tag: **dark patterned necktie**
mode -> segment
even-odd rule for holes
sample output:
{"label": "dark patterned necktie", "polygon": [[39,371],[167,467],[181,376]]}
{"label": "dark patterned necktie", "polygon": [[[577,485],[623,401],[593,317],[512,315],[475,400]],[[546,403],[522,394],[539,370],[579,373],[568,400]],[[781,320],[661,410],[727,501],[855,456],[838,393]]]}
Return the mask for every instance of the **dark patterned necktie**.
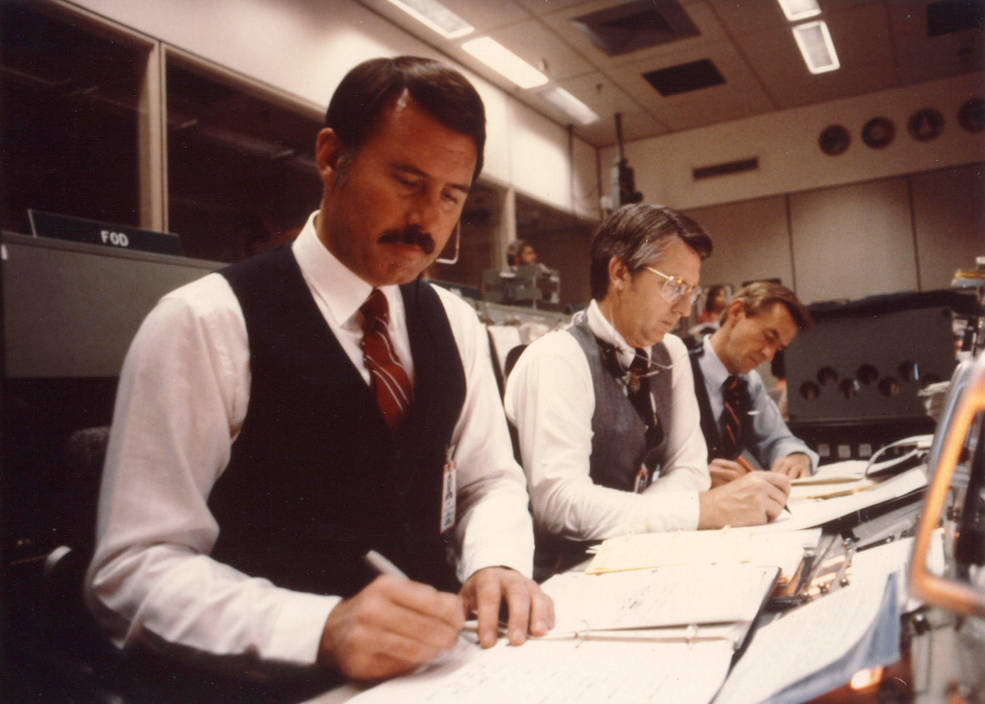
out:
{"label": "dark patterned necktie", "polygon": [[722,455],[728,459],[734,459],[742,452],[744,431],[748,423],[748,414],[751,409],[751,400],[749,396],[747,381],[738,375],[730,375],[722,385],[722,393],[724,405],[722,413],[719,419],[722,444]]}
{"label": "dark patterned necktie", "polygon": [[663,432],[659,417],[655,413],[652,404],[650,390],[648,370],[649,364],[647,355],[645,350],[637,348],[627,374],[627,396],[640,417],[646,425],[646,446],[649,451],[657,446],[663,441]]}
{"label": "dark patterned necktie", "polygon": [[363,337],[360,346],[364,354],[364,364],[370,373],[371,385],[384,418],[391,429],[397,429],[405,417],[409,408],[412,394],[412,386],[407,373],[396,354],[387,333],[388,313],[388,305],[385,297],[379,289],[373,289],[369,297],[360,309],[363,315]]}

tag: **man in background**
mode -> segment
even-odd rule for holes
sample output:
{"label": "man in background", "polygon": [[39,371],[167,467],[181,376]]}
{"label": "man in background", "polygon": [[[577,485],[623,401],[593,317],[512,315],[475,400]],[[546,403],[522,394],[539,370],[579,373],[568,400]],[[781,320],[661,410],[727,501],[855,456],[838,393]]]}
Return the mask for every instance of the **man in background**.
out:
{"label": "man in background", "polygon": [[714,487],[747,475],[749,465],[738,458],[747,450],[764,469],[792,478],[807,476],[817,467],[818,455],[790,432],[776,404],[769,396],[755,367],[770,360],[792,342],[798,330],[809,328],[812,324],[809,312],[790,289],[772,282],[755,282],[744,287],[735,294],[722,315],[720,327],[690,354],[701,417],[701,425],[708,448],[709,469]]}
{"label": "man in background", "polygon": [[521,355],[507,382],[505,400],[507,415],[516,428],[538,535],[538,570],[546,574],[580,554],[580,541],[595,541],[630,533],[762,524],[782,512],[790,485],[786,476],[759,473],[710,491],[705,446],[686,347],[670,330],[689,311],[697,294],[701,260],[711,254],[712,240],[695,221],[663,205],[640,204],[621,207],[599,225],[591,243],[591,302],[586,310],[575,315],[568,327],[535,340]]}

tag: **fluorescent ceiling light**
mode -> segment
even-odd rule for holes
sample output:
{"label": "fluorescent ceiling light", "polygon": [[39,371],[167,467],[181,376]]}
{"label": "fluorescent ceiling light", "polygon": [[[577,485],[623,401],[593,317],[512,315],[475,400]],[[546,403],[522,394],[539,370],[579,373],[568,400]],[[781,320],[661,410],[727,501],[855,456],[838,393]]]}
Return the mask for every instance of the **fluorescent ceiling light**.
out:
{"label": "fluorescent ceiling light", "polygon": [[433,30],[448,39],[455,39],[469,34],[474,31],[474,27],[436,0],[388,0],[393,4]]}
{"label": "fluorescent ceiling light", "polygon": [[788,21],[796,21],[815,16],[821,13],[817,0],[777,0]]}
{"label": "fluorescent ceiling light", "polygon": [[532,66],[491,38],[481,37],[463,43],[462,48],[476,58],[514,83],[521,88],[527,89],[548,83],[548,77]]}
{"label": "fluorescent ceiling light", "polygon": [[580,125],[586,125],[600,120],[599,116],[590,108],[570,93],[562,88],[556,86],[544,91],[540,94],[546,101],[563,112]]}
{"label": "fluorescent ceiling light", "polygon": [[836,70],[841,67],[827,26],[824,20],[799,24],[792,29],[795,40],[812,75]]}

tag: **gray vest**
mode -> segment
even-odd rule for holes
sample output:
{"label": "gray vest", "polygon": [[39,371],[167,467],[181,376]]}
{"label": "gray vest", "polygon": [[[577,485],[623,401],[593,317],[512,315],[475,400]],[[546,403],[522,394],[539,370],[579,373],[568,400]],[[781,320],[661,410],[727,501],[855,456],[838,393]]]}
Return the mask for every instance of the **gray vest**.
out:
{"label": "gray vest", "polygon": [[[594,483],[608,487],[633,492],[637,475],[646,455],[646,425],[627,397],[625,384],[608,369],[602,357],[599,342],[590,329],[585,316],[579,316],[566,330],[576,339],[585,354],[592,376],[595,404],[592,422],[593,439],[590,460],[590,475]],[[647,378],[656,414],[665,430],[669,427],[671,407],[671,370],[658,368],[660,372]],[[661,367],[671,367],[670,355],[663,343],[658,343],[651,348],[651,360]],[[662,460],[666,445],[666,438],[656,449],[656,456]],[[653,481],[659,471],[659,465],[648,480]]]}

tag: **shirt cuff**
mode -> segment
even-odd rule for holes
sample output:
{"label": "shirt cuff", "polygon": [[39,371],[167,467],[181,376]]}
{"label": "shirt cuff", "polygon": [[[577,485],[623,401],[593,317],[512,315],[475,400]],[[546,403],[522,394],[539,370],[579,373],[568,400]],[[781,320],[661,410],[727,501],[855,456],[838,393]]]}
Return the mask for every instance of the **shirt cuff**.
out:
{"label": "shirt cuff", "polygon": [[321,638],[328,615],[342,600],[339,596],[327,596],[297,592],[283,604],[275,627],[272,631],[267,657],[275,661],[310,666],[316,663]]}
{"label": "shirt cuff", "polygon": [[658,499],[656,509],[648,513],[648,518],[645,528],[645,532],[664,532],[672,530],[698,530],[700,511],[698,492],[690,491],[674,491],[672,492],[656,492],[649,494]]}
{"label": "shirt cuff", "polygon": [[519,556],[515,550],[490,549],[475,554],[469,559],[462,559],[459,568],[459,577],[463,583],[473,574],[481,569],[488,567],[504,567],[512,569],[529,578],[532,578],[532,551],[525,553],[527,557]]}

